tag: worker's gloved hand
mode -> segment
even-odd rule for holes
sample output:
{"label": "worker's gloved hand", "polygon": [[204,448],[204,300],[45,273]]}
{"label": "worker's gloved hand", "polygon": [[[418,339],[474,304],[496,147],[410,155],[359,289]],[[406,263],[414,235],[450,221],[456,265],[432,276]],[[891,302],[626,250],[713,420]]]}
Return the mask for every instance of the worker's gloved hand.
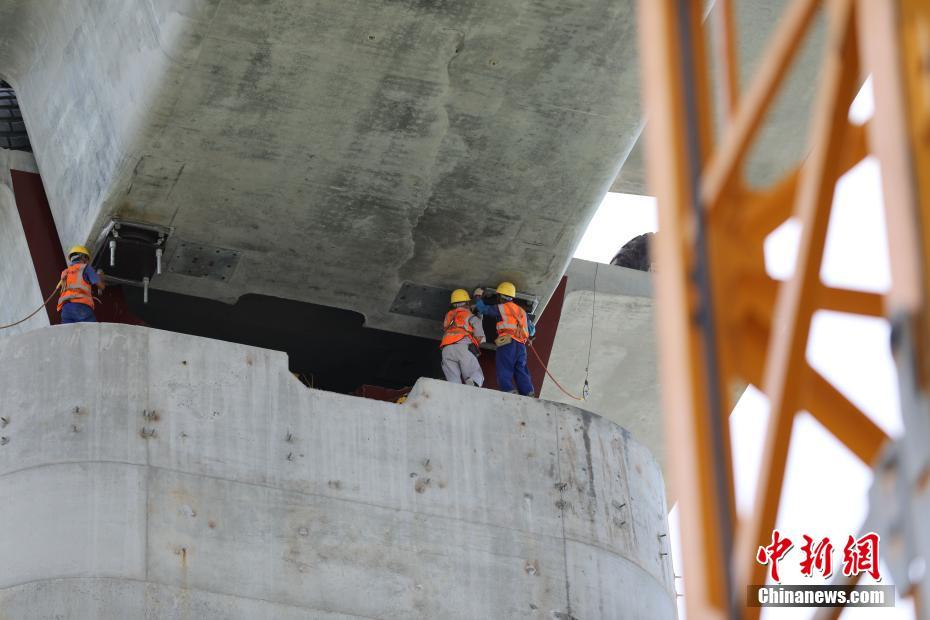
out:
{"label": "worker's gloved hand", "polygon": [[484,293],[484,289],[479,287],[475,289],[473,295],[477,298],[483,297]]}

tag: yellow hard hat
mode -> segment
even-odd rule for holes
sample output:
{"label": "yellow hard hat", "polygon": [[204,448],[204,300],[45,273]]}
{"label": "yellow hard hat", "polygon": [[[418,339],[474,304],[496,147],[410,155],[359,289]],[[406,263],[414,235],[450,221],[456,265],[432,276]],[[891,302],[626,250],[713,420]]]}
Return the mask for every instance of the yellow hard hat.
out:
{"label": "yellow hard hat", "polygon": [[91,256],[90,253],[86,247],[79,245],[75,245],[69,250],[68,255],[69,259],[73,255],[78,254],[82,254],[88,257],[88,260]]}
{"label": "yellow hard hat", "polygon": [[470,295],[466,290],[462,289],[457,289],[452,292],[450,300],[452,304],[470,301]]}
{"label": "yellow hard hat", "polygon": [[512,298],[516,297],[516,289],[513,283],[505,281],[506,282],[502,282],[498,285],[496,290],[498,294]]}

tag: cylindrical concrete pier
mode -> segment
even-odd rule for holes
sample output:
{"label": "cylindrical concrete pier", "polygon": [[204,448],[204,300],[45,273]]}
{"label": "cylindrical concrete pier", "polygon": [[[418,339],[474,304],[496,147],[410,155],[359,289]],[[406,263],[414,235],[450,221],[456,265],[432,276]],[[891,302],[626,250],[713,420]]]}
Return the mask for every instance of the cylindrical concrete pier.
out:
{"label": "cylindrical concrete pier", "polygon": [[243,618],[559,618],[675,618],[675,605],[662,478],[654,459],[619,426],[570,406],[422,379],[406,403],[398,405],[307,389],[289,374],[283,353],[121,324],[86,324],[46,328],[0,340],[0,436],[0,617],[7,619],[34,618]]}

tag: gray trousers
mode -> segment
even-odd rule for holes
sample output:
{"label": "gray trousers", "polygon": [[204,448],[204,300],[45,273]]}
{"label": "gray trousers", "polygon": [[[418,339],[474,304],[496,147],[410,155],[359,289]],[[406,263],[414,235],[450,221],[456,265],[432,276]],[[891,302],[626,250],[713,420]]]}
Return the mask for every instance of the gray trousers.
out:
{"label": "gray trousers", "polygon": [[469,338],[465,338],[453,344],[443,347],[441,351],[442,355],[441,365],[447,381],[457,383],[464,383],[470,380],[478,386],[483,386],[484,376],[478,360],[468,349]]}

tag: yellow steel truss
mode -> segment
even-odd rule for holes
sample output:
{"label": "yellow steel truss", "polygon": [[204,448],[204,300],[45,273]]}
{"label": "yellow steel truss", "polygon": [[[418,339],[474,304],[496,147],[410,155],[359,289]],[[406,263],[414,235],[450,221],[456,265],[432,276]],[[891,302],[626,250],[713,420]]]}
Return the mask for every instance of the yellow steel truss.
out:
{"label": "yellow steel truss", "polygon": [[[736,34],[731,0],[717,0],[714,12],[719,25],[716,52],[723,84],[724,126],[716,143],[712,129],[713,108],[700,0],[640,0],[639,9],[644,104],[647,111],[646,150],[650,189],[658,199],[660,231],[656,246],[661,385],[672,488],[679,505],[686,584],[685,601],[690,618],[756,617],[760,609],[745,607],[746,584],[763,584],[765,567],[755,561],[755,550],[770,540],[780,500],[794,417],[799,410],[808,411],[866,464],[874,464],[888,437],[807,362],[805,356],[812,317],[818,308],[892,319],[913,337],[914,364],[898,371],[912,373],[917,390],[930,394],[930,309],[928,305],[930,249],[930,2],[926,0],[793,0],[785,11],[752,83],[742,92],[737,81]],[[836,180],[871,153],[881,162],[893,284],[887,296],[825,287],[819,276]],[[821,7],[827,16],[828,31],[818,94],[811,116],[807,157],[779,181],[763,191],[748,189],[742,179],[747,155],[807,30]],[[736,517],[727,415],[733,408],[733,385],[755,384],[767,395],[771,408],[753,512]],[[764,270],[763,240],[792,215],[802,226],[795,272],[786,282],[774,281]],[[849,122],[848,109],[867,72],[873,74],[876,112],[866,127]]]}

